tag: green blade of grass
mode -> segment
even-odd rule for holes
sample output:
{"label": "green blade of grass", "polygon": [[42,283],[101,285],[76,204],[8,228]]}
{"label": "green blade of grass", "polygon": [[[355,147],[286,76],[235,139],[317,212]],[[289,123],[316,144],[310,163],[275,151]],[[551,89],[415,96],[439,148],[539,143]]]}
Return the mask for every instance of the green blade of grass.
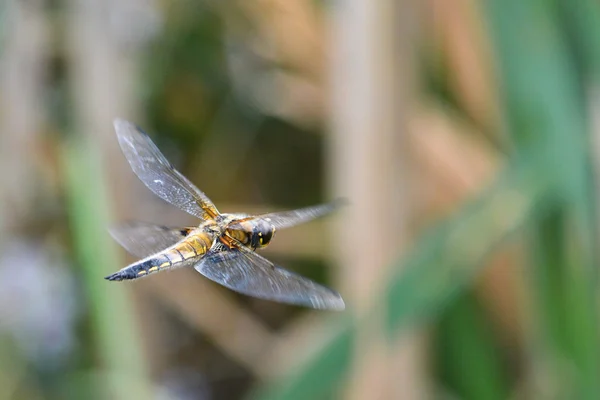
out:
{"label": "green blade of grass", "polygon": [[103,398],[136,399],[150,399],[150,386],[141,350],[142,334],[136,329],[134,313],[126,292],[126,286],[107,282],[102,278],[119,267],[119,261],[107,230],[108,210],[98,155],[95,148],[83,139],[67,141],[63,148],[64,167],[72,233],[74,244],[82,269],[85,291],[88,298],[98,356],[103,368],[107,370],[105,385],[98,385],[105,390]]}
{"label": "green blade of grass", "polygon": [[390,331],[395,332],[399,326],[430,315],[447,303],[448,299],[472,279],[487,255],[507,237],[547,206],[548,196],[554,188],[551,177],[545,174],[538,158],[532,157],[527,163],[515,166],[499,179],[496,185],[479,199],[466,206],[451,219],[434,230],[431,235],[420,240],[402,267],[398,266],[393,270],[398,271],[386,293],[385,305],[389,305],[389,315]]}
{"label": "green blade of grass", "polygon": [[456,398],[477,400],[478,399],[500,400],[509,398],[510,390],[505,372],[503,368],[504,361],[497,343],[494,340],[494,333],[477,298],[470,290],[458,298],[442,316],[436,335],[436,354],[439,361],[440,374],[446,384],[452,391]]}
{"label": "green blade of grass", "polygon": [[590,78],[597,85],[600,78],[600,4],[594,0],[558,0],[560,14],[565,24],[572,39],[577,57],[582,67],[582,73]]}

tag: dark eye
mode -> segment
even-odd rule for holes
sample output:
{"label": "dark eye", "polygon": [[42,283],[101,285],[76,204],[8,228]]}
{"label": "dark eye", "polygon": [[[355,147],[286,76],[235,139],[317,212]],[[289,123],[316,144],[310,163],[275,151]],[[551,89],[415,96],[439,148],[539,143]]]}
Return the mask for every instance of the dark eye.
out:
{"label": "dark eye", "polygon": [[253,232],[251,236],[251,247],[256,248],[263,247],[269,244],[273,236],[274,231],[273,227],[269,224],[261,220],[255,227]]}
{"label": "dark eye", "polygon": [[273,236],[273,231],[270,229],[262,232],[262,236],[260,237],[260,241],[261,245],[264,245],[268,244],[271,240]]}
{"label": "dark eye", "polygon": [[259,232],[253,232],[250,237],[250,246],[255,249],[261,246],[262,244],[262,238]]}

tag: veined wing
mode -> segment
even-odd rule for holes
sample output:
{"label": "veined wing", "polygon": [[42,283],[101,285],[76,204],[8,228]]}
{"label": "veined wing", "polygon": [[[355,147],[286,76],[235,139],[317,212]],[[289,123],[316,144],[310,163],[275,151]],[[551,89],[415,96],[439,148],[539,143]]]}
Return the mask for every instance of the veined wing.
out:
{"label": "veined wing", "polygon": [[260,215],[253,218],[260,218],[265,220],[275,227],[277,229],[281,229],[290,227],[307,222],[311,220],[324,216],[334,211],[347,203],[344,199],[339,199],[332,202],[325,204],[289,211],[278,212]]}
{"label": "veined wing", "polygon": [[184,176],[173,167],[151,140],[142,130],[135,125],[125,120],[115,119],[114,125],[121,148],[133,171],[148,188],[164,200],[197,217],[204,220],[216,217],[219,213],[215,206],[207,196],[197,188]]}
{"label": "veined wing", "polygon": [[184,238],[195,228],[173,228],[141,222],[132,221],[110,228],[109,231],[113,238],[132,255],[140,258],[144,258],[162,251],[170,247]]}
{"label": "veined wing", "polygon": [[346,307],[340,294],[326,287],[320,285],[306,278],[279,267],[258,254],[244,247],[229,249],[218,241],[194,267],[199,272],[206,277],[228,288],[243,294],[263,299],[292,304],[305,306],[317,309],[342,310]]}

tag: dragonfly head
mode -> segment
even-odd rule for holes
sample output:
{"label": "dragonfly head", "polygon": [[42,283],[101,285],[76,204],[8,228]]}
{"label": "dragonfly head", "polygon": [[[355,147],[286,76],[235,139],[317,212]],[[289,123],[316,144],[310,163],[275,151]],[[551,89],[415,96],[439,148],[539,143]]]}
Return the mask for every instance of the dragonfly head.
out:
{"label": "dragonfly head", "polygon": [[269,244],[275,233],[275,227],[264,219],[257,218],[255,219],[248,219],[234,222],[227,227],[227,235],[254,249],[266,247]]}
{"label": "dragonfly head", "polygon": [[275,233],[275,228],[270,224],[266,221],[261,219],[257,219],[256,221],[253,221],[253,227],[250,237],[250,245],[253,249],[266,247],[269,244]]}

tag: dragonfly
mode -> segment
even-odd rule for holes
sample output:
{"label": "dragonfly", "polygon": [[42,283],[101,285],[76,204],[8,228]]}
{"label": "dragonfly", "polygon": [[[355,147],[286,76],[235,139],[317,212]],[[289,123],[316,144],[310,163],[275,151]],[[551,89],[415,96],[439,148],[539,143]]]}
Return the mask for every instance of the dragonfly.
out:
{"label": "dragonfly", "polygon": [[164,200],[199,219],[200,223],[194,227],[170,227],[135,221],[123,223],[110,229],[112,237],[130,253],[141,259],[104,278],[110,281],[120,281],[137,279],[162,271],[184,267],[192,267],[205,277],[229,289],[252,297],[322,310],[344,310],[345,304],[340,294],[307,278],[282,268],[256,252],[269,244],[278,230],[295,226],[326,215],[337,209],[346,202],[339,199],[329,203],[295,210],[256,215],[220,213],[210,199],[183,175],[173,167],[146,133],[133,123],[117,118],[114,125],[119,144],[134,173],[155,194]]}

